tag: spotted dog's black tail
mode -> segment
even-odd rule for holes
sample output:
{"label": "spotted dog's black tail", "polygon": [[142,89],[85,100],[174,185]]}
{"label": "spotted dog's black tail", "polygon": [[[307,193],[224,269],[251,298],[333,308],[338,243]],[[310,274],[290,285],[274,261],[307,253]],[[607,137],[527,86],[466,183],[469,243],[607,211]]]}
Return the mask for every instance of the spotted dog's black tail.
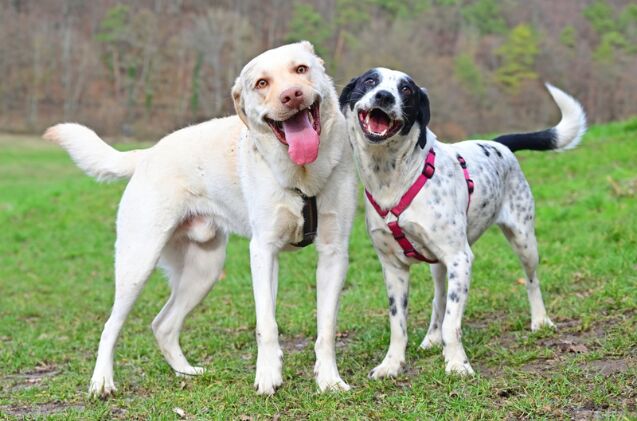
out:
{"label": "spotted dog's black tail", "polygon": [[559,89],[547,83],[546,86],[561,112],[562,118],[558,125],[552,128],[536,132],[504,135],[498,137],[493,140],[507,146],[511,151],[515,152],[519,150],[537,150],[541,151],[550,150],[556,150],[561,151],[571,149],[577,146],[586,130],[586,115],[581,105],[576,99]]}

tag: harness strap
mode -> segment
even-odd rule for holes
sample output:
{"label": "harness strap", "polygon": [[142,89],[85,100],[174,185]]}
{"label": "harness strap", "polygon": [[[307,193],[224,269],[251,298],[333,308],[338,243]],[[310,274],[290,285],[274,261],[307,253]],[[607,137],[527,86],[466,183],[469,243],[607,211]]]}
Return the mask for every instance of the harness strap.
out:
{"label": "harness strap", "polygon": [[[428,152],[423,170],[416,180],[401,198],[398,204],[389,210],[382,209],[374,199],[367,189],[365,191],[366,196],[370,203],[381,217],[384,218],[391,212],[397,219],[387,223],[388,227],[394,238],[403,250],[405,256],[431,264],[438,263],[438,260],[428,258],[416,251],[412,243],[406,237],[404,232],[398,223],[399,216],[404,212],[427,182],[435,173],[435,153],[432,147]],[[467,212],[469,208],[471,196],[475,186],[473,180],[470,178],[466,163],[463,157],[458,154],[456,157],[463,171],[463,174],[466,181],[469,195],[468,199]]]}
{"label": "harness strap", "polygon": [[316,196],[308,197],[301,190],[296,189],[304,201],[302,212],[304,220],[303,227],[303,238],[300,242],[292,243],[293,246],[301,248],[312,244],[317,234],[318,222],[318,216],[316,200]]}
{"label": "harness strap", "polygon": [[457,159],[462,169],[464,177],[466,181],[469,194],[468,198],[467,211],[468,212],[471,201],[471,196],[474,190],[475,185],[473,180],[471,179],[468,171],[466,162],[462,156],[458,154],[456,155]]}

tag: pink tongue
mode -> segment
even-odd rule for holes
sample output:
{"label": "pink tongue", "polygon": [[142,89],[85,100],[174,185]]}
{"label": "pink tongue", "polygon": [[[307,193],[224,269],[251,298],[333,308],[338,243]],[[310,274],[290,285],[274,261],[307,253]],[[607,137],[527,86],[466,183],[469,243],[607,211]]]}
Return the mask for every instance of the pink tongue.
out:
{"label": "pink tongue", "polygon": [[314,162],[317,158],[319,146],[319,135],[313,128],[309,120],[308,109],[298,113],[289,119],[283,122],[283,128],[286,140],[289,146],[288,153],[293,162],[300,166]]}
{"label": "pink tongue", "polygon": [[369,125],[373,132],[378,133],[382,133],[387,129],[389,128],[389,122],[383,117],[376,118],[372,116],[371,117],[369,121]]}

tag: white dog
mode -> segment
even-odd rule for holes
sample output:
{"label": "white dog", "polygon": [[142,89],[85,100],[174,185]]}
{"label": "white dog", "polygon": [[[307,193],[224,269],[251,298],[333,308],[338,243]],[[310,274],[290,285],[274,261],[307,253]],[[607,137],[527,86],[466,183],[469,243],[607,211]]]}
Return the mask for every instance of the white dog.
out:
{"label": "white dog", "polygon": [[[468,141],[450,145],[440,143],[428,128],[430,113],[427,92],[416,85],[410,77],[400,72],[381,68],[373,69],[354,79],[343,89],[340,99],[361,178],[367,190],[366,212],[367,228],[382,265],[389,299],[391,338],[389,349],[382,363],[370,372],[370,377],[378,378],[397,375],[405,361],[409,266],[424,261],[430,262],[435,289],[430,327],[420,347],[425,349],[442,343],[447,372],[466,374],[473,373],[461,342],[461,320],[468,294],[473,256],[470,245],[493,223],[499,226],[518,255],[528,278],[527,289],[531,310],[531,329],[553,325],[546,313],[537,276],[538,254],[534,226],[534,203],[530,188],[512,152],[519,149],[562,150],[575,147],[586,129],[585,113],[577,101],[555,87],[546,85],[562,113],[562,120],[556,127],[540,132],[502,136],[493,141]],[[444,286],[448,277],[448,292]]]}
{"label": "white dog", "polygon": [[348,240],[355,208],[356,181],[351,162],[351,146],[346,142],[345,122],[339,110],[336,92],[311,44],[302,42],[266,51],[249,62],[243,69],[232,90],[237,116],[212,120],[173,132],[149,149],[121,153],[104,143],[92,130],[77,124],[60,124],[49,129],[44,137],[62,145],[81,169],[100,180],[131,177],[119,205],[115,259],[115,299],[111,315],[104,328],[89,391],[94,396],[107,396],[116,391],[113,380],[113,354],[116,341],[125,320],[148,277],[157,265],[165,269],[170,279],[171,297],[151,324],[157,341],[168,363],[178,374],[199,375],[204,369],[190,365],[180,348],[179,335],[185,316],[207,295],[222,271],[229,234],[234,233],[250,238],[250,253],[257,321],[256,332],[258,347],[255,386],[259,394],[272,394],[282,382],[282,356],[275,317],[279,251],[294,250],[315,240],[318,255],[317,282],[317,333],[315,375],[320,390],[350,388],[339,376],[335,356],[335,333],[338,302],[348,263]]}

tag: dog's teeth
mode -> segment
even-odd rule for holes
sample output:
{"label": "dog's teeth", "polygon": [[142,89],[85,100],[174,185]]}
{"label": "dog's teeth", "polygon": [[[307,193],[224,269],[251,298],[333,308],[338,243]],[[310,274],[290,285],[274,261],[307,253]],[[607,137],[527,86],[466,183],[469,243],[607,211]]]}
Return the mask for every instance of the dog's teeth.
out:
{"label": "dog's teeth", "polygon": [[369,124],[370,114],[371,113],[367,113],[365,117],[365,123],[368,124]]}

